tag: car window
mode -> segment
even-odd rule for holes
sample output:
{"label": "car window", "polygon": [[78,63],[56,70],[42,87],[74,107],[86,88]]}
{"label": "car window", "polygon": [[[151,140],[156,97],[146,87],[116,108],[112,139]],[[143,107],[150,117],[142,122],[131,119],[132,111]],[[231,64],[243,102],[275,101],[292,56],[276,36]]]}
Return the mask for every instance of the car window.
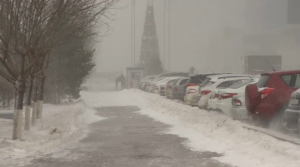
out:
{"label": "car window", "polygon": [[268,82],[270,78],[270,75],[262,75],[258,82],[257,83],[257,87],[260,88],[267,87]]}
{"label": "car window", "polygon": [[226,81],[224,82],[223,82],[216,87],[218,88],[226,88],[230,85],[230,81]]}
{"label": "car window", "polygon": [[188,79],[183,79],[179,84],[179,85],[183,85],[183,84],[187,83]]}
{"label": "car window", "polygon": [[171,82],[169,83],[174,84],[176,83],[178,79],[173,79],[175,80],[171,80]]}
{"label": "car window", "polygon": [[202,84],[198,87],[207,87],[215,83],[215,82],[210,81],[205,84]]}
{"label": "car window", "polygon": [[210,82],[211,78],[208,77],[198,86],[203,87],[204,87]]}
{"label": "car window", "polygon": [[295,88],[300,88],[300,76],[299,76],[300,74],[290,74],[286,75],[281,75],[280,77],[285,84],[290,87]]}
{"label": "car window", "polygon": [[200,84],[201,83],[201,79],[200,81],[199,77],[190,77],[190,80],[189,78],[188,83]]}
{"label": "car window", "polygon": [[280,76],[282,80],[283,80],[286,85],[291,86],[291,83],[292,75],[290,74],[286,75],[282,75]]}
{"label": "car window", "polygon": [[297,88],[300,88],[300,74],[296,74],[295,86],[293,87]]}
{"label": "car window", "polygon": [[241,80],[237,82],[228,87],[228,88],[235,89],[236,89],[249,84],[255,81],[252,80]]}
{"label": "car window", "polygon": [[242,80],[230,80],[232,81],[227,81],[223,82],[216,87],[218,88],[227,88],[232,85]]}

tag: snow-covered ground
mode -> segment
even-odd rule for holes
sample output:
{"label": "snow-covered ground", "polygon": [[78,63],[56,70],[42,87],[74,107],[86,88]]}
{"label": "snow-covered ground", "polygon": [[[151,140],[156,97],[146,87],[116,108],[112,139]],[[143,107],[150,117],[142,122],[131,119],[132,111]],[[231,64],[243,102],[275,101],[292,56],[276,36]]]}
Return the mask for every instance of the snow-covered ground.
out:
{"label": "snow-covered ground", "polygon": [[181,104],[154,94],[150,94],[136,90],[123,90],[125,91],[113,92],[101,92],[96,93],[88,92],[82,92],[83,99],[86,99],[88,105],[97,107],[104,106],[125,106],[132,105],[140,107],[141,109],[140,113],[151,117],[158,121],[168,124],[172,126],[167,132],[161,132],[164,133],[174,134],[188,139],[188,142],[184,143],[186,146],[195,151],[205,152],[207,151],[221,153],[223,156],[215,158],[217,161],[239,167],[250,167],[254,166],[265,167],[298,167],[300,163],[300,146],[287,142],[279,140],[265,134],[242,127],[242,123],[231,119],[221,114],[214,112],[209,112]]}
{"label": "snow-covered ground", "polygon": [[[155,120],[171,125],[170,129],[162,133],[174,134],[189,139],[183,144],[192,150],[203,152],[216,152],[224,156],[214,158],[216,160],[233,166],[244,167],[250,167],[254,166],[265,167],[298,167],[300,163],[300,146],[279,140],[265,134],[242,127],[242,123],[231,119],[223,115],[216,112],[209,112],[188,106],[165,98],[154,94],[150,94],[136,90],[125,90],[121,91],[91,92],[81,92],[83,100],[71,105],[61,105],[57,106],[45,104],[44,109],[44,119],[38,121],[37,126],[33,127],[30,132],[23,132],[23,141],[11,141],[12,120],[0,119],[0,166],[20,166],[29,162],[35,156],[56,152],[74,143],[87,134],[87,125],[95,121],[105,119],[94,115],[95,111],[90,107],[117,106],[137,106],[141,108],[139,113],[151,117]],[[53,134],[49,133],[55,129],[57,130]]]}
{"label": "snow-covered ground", "polygon": [[[44,104],[43,120],[37,120],[37,126],[31,127],[31,131],[23,131],[22,140],[18,141],[11,141],[12,129],[12,120],[6,119],[0,119],[0,166],[6,167],[11,166],[22,166],[31,161],[33,156],[40,156],[54,152],[58,151],[77,141],[88,133],[87,125],[93,122],[105,119],[95,115],[96,111],[86,105],[82,99],[73,104],[63,105],[56,105]],[[13,111],[0,111],[2,113],[8,113]]]}

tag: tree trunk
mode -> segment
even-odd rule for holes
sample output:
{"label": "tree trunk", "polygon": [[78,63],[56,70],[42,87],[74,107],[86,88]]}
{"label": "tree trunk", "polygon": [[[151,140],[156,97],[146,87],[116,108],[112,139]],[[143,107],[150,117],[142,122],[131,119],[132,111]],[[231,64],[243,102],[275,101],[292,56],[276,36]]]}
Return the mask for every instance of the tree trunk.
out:
{"label": "tree trunk", "polygon": [[13,133],[12,138],[13,140],[17,140],[22,138],[22,118],[23,100],[26,86],[26,82],[23,76],[20,76],[17,81],[15,85],[16,92],[15,93],[15,103],[14,112],[13,129]]}
{"label": "tree trunk", "polygon": [[37,101],[38,87],[38,78],[35,78],[35,82],[34,87],[35,85],[34,89],[33,104],[32,119],[32,125],[34,126],[36,123],[37,109]]}
{"label": "tree trunk", "polygon": [[6,101],[9,99],[6,98],[7,96],[5,91],[2,95],[2,100],[3,98],[2,102],[2,106],[4,110],[6,106]]}
{"label": "tree trunk", "polygon": [[26,106],[25,111],[25,127],[24,129],[29,131],[30,129],[30,114],[31,98],[32,94],[33,84],[34,77],[32,76],[31,75],[30,81],[30,85],[28,89],[28,94]]}
{"label": "tree trunk", "polygon": [[44,87],[46,76],[45,77],[44,73],[42,73],[40,79],[40,83],[38,97],[38,101],[37,114],[38,112],[37,117],[38,119],[42,119],[43,109],[43,99],[44,91]]}
{"label": "tree trunk", "polygon": [[13,131],[12,138],[13,140],[17,140],[22,138],[22,118],[23,100],[26,87],[26,81],[24,76],[25,62],[25,58],[26,57],[22,56],[21,63],[21,69],[20,74],[17,81],[15,83],[15,91],[16,89],[15,96],[15,101],[14,112]]}

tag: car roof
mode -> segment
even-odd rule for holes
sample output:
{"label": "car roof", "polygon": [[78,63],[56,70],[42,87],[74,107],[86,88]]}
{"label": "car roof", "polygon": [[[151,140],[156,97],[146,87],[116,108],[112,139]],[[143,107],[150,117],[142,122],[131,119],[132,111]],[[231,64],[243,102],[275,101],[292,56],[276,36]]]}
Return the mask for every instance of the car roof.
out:
{"label": "car roof", "polygon": [[226,74],[233,74],[231,73],[206,73],[202,74],[198,74],[190,76],[190,77],[194,77],[207,76],[212,76]]}
{"label": "car roof", "polygon": [[234,79],[245,78],[249,78],[250,80],[251,76],[245,75],[221,75],[217,76],[211,77],[211,81],[216,81],[221,79],[225,80]]}
{"label": "car roof", "polygon": [[178,77],[176,76],[181,77],[189,77],[190,75],[188,73],[184,72],[171,72],[167,73],[164,73],[157,76],[157,78],[166,77]]}
{"label": "car roof", "polygon": [[300,70],[284,70],[286,71],[281,71],[267,72],[260,74],[263,75],[274,75],[272,74],[279,75],[292,74],[296,73],[300,73]]}

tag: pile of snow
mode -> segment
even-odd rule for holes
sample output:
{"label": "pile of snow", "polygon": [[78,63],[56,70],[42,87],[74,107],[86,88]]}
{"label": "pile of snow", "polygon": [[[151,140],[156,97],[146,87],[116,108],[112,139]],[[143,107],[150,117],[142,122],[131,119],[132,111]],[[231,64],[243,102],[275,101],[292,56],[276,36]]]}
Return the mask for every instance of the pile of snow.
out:
{"label": "pile of snow", "polygon": [[177,135],[189,139],[186,145],[193,150],[197,151],[206,152],[204,151],[216,152],[225,156],[214,158],[222,163],[226,163],[234,166],[245,167],[253,166],[266,167],[280,167],[285,166],[294,167],[298,167],[300,162],[300,146],[279,140],[259,132],[247,129],[242,127],[242,123],[231,119],[226,116],[216,112],[209,112],[181,104],[153,94],[133,90],[131,93],[133,93],[141,99],[140,107],[142,108],[141,113],[149,116],[159,121],[173,126],[168,133]]}
{"label": "pile of snow", "polygon": [[[89,97],[89,103],[94,106],[127,106],[132,105],[140,107],[141,109],[140,113],[153,118],[156,120],[172,126],[167,133],[177,135],[188,139],[185,145],[192,150],[203,152],[216,152],[224,156],[213,158],[216,160],[233,166],[246,167],[254,166],[265,167],[280,167],[285,166],[294,167],[298,167],[300,163],[300,146],[288,142],[282,141],[262,133],[244,128],[243,127],[241,122],[233,120],[222,114],[215,112],[209,112],[188,106],[165,98],[155,94],[151,94],[136,90],[122,90],[124,91],[112,92],[98,92],[94,93],[88,92],[84,92],[83,96]],[[100,105],[96,104],[101,101]]]}
{"label": "pile of snow", "polygon": [[88,107],[82,100],[75,103],[66,105],[57,105],[44,104],[43,120],[37,120],[37,126],[31,127],[31,131],[23,131],[22,140],[16,141],[11,141],[12,129],[12,120],[0,119],[0,166],[10,166],[23,165],[29,162],[32,159],[29,157],[48,154],[59,150],[66,147],[84,137],[88,133],[88,124],[105,119],[95,115],[96,111]]}

